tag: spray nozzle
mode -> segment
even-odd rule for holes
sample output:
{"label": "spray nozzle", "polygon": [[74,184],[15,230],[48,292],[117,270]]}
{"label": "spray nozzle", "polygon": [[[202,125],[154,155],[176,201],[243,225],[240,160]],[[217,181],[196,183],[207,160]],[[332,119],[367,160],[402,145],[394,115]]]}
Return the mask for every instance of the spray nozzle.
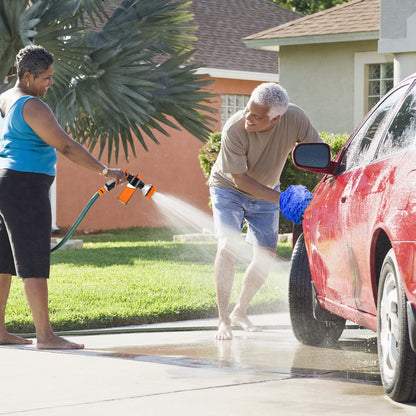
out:
{"label": "spray nozzle", "polygon": [[149,199],[151,198],[155,191],[155,186],[150,184],[146,185],[141,179],[141,175],[133,175],[129,174],[126,169],[125,173],[128,181],[126,186],[118,198],[122,203],[127,204],[133,194],[137,189],[141,189],[145,197]]}
{"label": "spray nozzle", "polygon": [[144,185],[142,189],[142,192],[145,197],[149,199],[152,197],[155,191],[155,186],[151,184],[146,184],[148,185]]}

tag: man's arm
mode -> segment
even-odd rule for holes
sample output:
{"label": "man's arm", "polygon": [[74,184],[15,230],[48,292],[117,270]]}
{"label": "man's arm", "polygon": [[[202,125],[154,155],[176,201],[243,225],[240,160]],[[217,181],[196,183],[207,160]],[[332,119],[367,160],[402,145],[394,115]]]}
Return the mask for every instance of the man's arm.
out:
{"label": "man's arm", "polygon": [[263,185],[259,182],[245,173],[240,174],[231,174],[233,181],[237,188],[254,196],[274,203],[279,204],[280,192]]}

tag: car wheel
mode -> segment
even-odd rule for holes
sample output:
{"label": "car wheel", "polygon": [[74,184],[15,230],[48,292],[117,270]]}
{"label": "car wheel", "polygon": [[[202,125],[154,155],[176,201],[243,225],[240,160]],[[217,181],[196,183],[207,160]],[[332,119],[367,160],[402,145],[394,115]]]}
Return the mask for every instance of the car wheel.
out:
{"label": "car wheel", "polygon": [[302,343],[308,345],[314,345],[331,344],[337,341],[341,335],[345,326],[345,319],[339,317],[333,314],[327,313],[331,320],[325,321],[315,319],[314,312],[312,286],[312,281],[303,233],[298,239],[294,248],[292,256],[292,262],[289,280],[289,309],[293,332],[296,338]]}
{"label": "car wheel", "polygon": [[378,353],[381,379],[386,392],[391,399],[401,402],[415,401],[416,395],[416,355],[410,346],[407,321],[406,304],[407,300],[400,277],[394,252],[391,248],[384,260],[380,275],[378,292],[377,325],[377,331]]}

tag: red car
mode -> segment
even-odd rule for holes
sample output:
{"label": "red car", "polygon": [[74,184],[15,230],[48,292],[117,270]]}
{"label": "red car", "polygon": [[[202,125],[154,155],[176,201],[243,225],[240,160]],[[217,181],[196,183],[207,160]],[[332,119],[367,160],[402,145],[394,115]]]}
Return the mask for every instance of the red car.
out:
{"label": "red car", "polygon": [[386,392],[393,400],[403,402],[416,400],[416,73],[394,88],[373,108],[351,136],[334,161],[331,160],[329,147],[325,144],[299,144],[293,152],[294,164],[300,168],[325,174],[314,191],[314,197],[305,212],[302,226],[303,230],[294,247],[289,286],[289,306],[294,334],[300,342],[310,345],[318,345],[338,341],[347,320],[377,332],[378,351],[381,379]]}

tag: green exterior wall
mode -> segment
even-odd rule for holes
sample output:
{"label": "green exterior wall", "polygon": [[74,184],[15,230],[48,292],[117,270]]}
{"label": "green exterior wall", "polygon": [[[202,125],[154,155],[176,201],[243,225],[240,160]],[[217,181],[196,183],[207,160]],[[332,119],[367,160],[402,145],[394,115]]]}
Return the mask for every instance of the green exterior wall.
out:
{"label": "green exterior wall", "polygon": [[279,57],[280,63],[279,67],[280,83],[288,92],[291,102],[296,104],[303,108],[318,131],[325,131],[333,133],[351,133],[355,127],[354,120],[354,55],[358,52],[377,52],[377,41],[358,41],[354,42],[327,43],[300,45],[280,46]]}

